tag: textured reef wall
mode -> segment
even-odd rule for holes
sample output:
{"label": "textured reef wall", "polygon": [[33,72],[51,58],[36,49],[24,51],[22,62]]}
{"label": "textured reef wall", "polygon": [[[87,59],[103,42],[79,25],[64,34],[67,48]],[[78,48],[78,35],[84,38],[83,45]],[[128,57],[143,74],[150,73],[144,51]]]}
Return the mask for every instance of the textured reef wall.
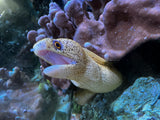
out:
{"label": "textured reef wall", "polygon": [[134,84],[124,91],[121,96],[112,103],[111,108],[113,111],[116,119],[120,120],[133,119],[140,119],[144,120],[151,119],[157,120],[160,119],[160,107],[159,109],[160,101],[160,95],[159,97],[160,88],[159,79],[155,79],[151,77],[146,78],[144,77],[137,79]]}

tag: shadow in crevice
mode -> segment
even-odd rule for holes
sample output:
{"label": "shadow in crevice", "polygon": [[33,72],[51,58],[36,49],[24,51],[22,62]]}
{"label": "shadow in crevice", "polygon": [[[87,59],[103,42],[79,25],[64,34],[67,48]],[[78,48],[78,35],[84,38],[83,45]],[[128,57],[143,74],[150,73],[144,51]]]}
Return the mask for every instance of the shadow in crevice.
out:
{"label": "shadow in crevice", "polygon": [[160,40],[154,40],[145,43],[141,45],[134,50],[132,51],[119,61],[118,62],[114,62],[115,67],[121,72],[124,78],[124,82],[129,84],[133,84],[133,83],[137,78],[142,77],[146,77],[151,76],[157,78],[159,78],[160,76],[160,52],[159,54],[160,48]]}

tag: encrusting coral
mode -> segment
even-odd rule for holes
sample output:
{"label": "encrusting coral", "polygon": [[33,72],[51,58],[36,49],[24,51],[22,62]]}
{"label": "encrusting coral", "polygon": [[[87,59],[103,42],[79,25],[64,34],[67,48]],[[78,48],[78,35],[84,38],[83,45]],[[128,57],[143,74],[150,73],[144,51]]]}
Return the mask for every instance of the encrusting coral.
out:
{"label": "encrusting coral", "polygon": [[[131,3],[130,0],[122,0],[100,1],[98,6],[98,0],[85,1],[79,0],[71,0],[66,3],[63,10],[55,3],[51,2],[49,6],[49,14],[41,17],[38,22],[41,28],[36,31],[32,30],[28,33],[27,37],[32,44],[33,44],[40,40],[44,38],[68,38],[72,39],[77,42],[82,46],[85,47],[93,52],[109,61],[113,61],[121,59],[124,56],[129,52],[141,44],[150,40],[157,40],[160,36],[160,30],[159,26],[160,24],[160,20],[159,1],[155,1],[147,0],[144,1],[134,0]],[[47,67],[45,62],[43,60],[42,65],[43,67]],[[91,10],[93,12],[87,12]]]}

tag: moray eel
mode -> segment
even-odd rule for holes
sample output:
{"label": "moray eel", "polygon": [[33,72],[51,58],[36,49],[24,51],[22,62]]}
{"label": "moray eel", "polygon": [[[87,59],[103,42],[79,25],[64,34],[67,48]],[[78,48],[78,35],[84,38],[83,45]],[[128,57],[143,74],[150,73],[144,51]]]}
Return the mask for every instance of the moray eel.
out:
{"label": "moray eel", "polygon": [[81,105],[85,104],[88,99],[92,97],[95,93],[104,93],[112,91],[118,87],[122,82],[121,74],[114,68],[111,66],[109,62],[98,56],[92,52],[82,47],[76,42],[70,39],[65,38],[53,39],[49,38],[45,38],[37,42],[33,47],[34,53],[39,57],[48,63],[52,65],[44,69],[44,74],[50,77],[55,78],[62,78],[71,80],[72,83],[76,86],[85,89],[80,92],[78,92],[74,95],[78,97],[76,97],[76,101]]}

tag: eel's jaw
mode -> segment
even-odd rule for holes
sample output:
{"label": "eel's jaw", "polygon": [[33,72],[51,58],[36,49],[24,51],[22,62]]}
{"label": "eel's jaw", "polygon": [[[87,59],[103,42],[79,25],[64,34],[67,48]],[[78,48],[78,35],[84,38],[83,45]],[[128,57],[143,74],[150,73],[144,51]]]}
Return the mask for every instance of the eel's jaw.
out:
{"label": "eel's jaw", "polygon": [[44,69],[43,73],[48,76],[54,78],[70,79],[72,79],[72,75],[74,75],[73,72],[74,74],[74,70],[73,70],[75,65],[69,64],[65,65],[67,64],[63,65],[53,65],[48,67]]}
{"label": "eel's jaw", "polygon": [[69,69],[75,66],[76,66],[76,62],[73,60],[64,56],[57,54],[51,51],[45,50],[39,50],[41,51],[36,51],[36,53],[35,54],[42,59],[48,63],[52,64],[51,65],[51,66],[46,67],[43,71],[44,74],[50,77],[55,78],[61,78],[66,79],[68,78],[69,80],[68,76],[72,73]]}

